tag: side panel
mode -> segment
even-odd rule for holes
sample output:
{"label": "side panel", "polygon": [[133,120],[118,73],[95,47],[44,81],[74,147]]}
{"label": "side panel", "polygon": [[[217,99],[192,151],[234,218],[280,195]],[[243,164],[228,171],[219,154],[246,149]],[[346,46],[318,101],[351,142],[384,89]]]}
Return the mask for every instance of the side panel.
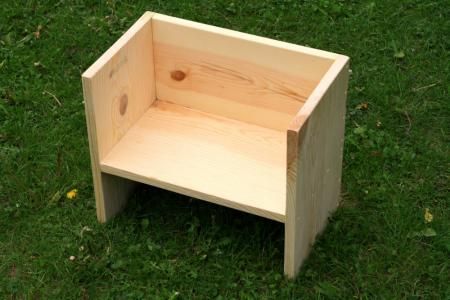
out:
{"label": "side panel", "polygon": [[316,103],[307,110],[300,112],[301,123],[298,131],[290,129],[287,134],[288,144],[287,196],[285,232],[285,274],[291,278],[296,276],[316,237],[324,228],[330,215],[338,206],[340,193],[345,119],[345,104],[348,79],[348,68],[347,59],[337,60],[334,70],[329,70],[338,73],[332,76],[331,86],[320,91],[320,97]]}
{"label": "side panel", "polygon": [[151,20],[153,13],[146,13],[104,54],[84,73],[82,77],[89,140],[98,220],[103,222],[118,213],[124,205],[133,185],[131,181],[104,174],[100,170],[100,162],[124,135],[127,131],[144,113],[155,99],[155,88]]}

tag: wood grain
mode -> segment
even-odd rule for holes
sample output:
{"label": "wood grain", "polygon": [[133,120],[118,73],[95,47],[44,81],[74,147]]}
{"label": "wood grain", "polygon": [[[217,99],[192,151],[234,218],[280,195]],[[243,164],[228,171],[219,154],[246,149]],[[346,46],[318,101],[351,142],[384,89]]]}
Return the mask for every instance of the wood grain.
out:
{"label": "wood grain", "polygon": [[179,105],[161,101],[157,101],[129,131],[101,162],[102,171],[111,174],[163,188],[197,198],[283,222],[285,211],[285,157],[286,148],[285,133],[186,108]]}
{"label": "wood grain", "polygon": [[152,52],[152,38],[151,21],[152,13],[146,13],[107,51],[82,75],[86,115],[89,139],[91,159],[98,219],[103,222],[119,212],[124,205],[133,183],[123,178],[115,178],[102,174],[99,165],[100,160],[109,152],[135,122],[148,108],[155,99],[154,66]]}
{"label": "wood grain", "polygon": [[200,110],[270,128],[285,131],[292,120],[332,63],[331,59],[304,53],[302,48],[264,38],[256,39],[252,36],[223,29],[218,31],[215,27],[155,14],[153,21],[154,47],[157,98]]}
{"label": "wood grain", "polygon": [[205,52],[217,55],[222,57],[237,58],[250,64],[257,65],[285,74],[296,76],[300,73],[307,80],[315,82],[319,82],[327,71],[333,62],[340,55],[333,53],[311,48],[244,33],[227,29],[186,20],[156,13],[152,19],[154,39],[154,43],[159,43],[178,46],[193,50]]}
{"label": "wood grain", "polygon": [[332,67],[308,101],[308,106],[302,108],[287,133],[287,188],[285,234],[285,274],[292,278],[296,276],[303,261],[306,257],[316,237],[324,228],[328,218],[338,205],[340,192],[345,114],[345,105],[348,77],[348,58],[342,56],[336,60]]}

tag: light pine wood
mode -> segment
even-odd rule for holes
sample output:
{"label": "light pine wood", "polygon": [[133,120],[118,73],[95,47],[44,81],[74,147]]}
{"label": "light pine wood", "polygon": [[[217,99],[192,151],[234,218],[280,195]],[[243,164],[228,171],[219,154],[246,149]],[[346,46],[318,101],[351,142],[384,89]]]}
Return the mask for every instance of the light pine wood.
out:
{"label": "light pine wood", "polygon": [[83,87],[98,220],[105,222],[123,209],[135,183],[141,182],[285,223],[285,248],[284,273],[292,279],[298,272],[316,237],[325,227],[328,217],[338,205],[340,190],[346,92],[348,79],[348,58],[340,55],[149,12],[143,15],[120,39],[83,74]]}
{"label": "light pine wood", "polygon": [[262,38],[257,38],[244,34],[157,14],[153,18],[153,31],[157,98],[200,110],[270,128],[285,131],[291,121],[333,62],[329,57],[316,57],[303,52],[304,48]]}
{"label": "light pine wood", "polygon": [[84,73],[82,77],[91,156],[91,159],[98,219],[103,223],[120,211],[125,204],[126,199],[132,188],[133,183],[123,178],[116,178],[102,174],[99,163],[122,137],[141,115],[148,109],[155,98],[154,69],[152,50],[152,38],[151,21],[152,13],[146,13],[104,54]]}
{"label": "light pine wood", "polygon": [[340,56],[335,62],[327,74],[293,121],[287,133],[287,187],[285,233],[285,274],[292,278],[296,276],[316,237],[324,228],[328,218],[338,205],[340,192],[345,114],[345,105],[348,77],[348,57]]}
{"label": "light pine wood", "polygon": [[83,74],[83,83],[86,88],[86,106],[93,115],[96,138],[99,158],[102,159],[121,138],[134,123],[150,106],[155,98],[154,69],[152,43],[151,13],[147,13],[142,17],[102,56]]}
{"label": "light pine wood", "polygon": [[285,157],[286,148],[285,133],[198,111],[162,101],[156,101],[152,106],[100,163],[103,172],[166,189],[204,200],[283,222],[285,210]]}
{"label": "light pine wood", "polygon": [[190,49],[213,53],[219,56],[239,58],[249,63],[266,67],[280,72],[297,76],[301,72],[306,79],[319,82],[329,67],[332,62],[341,55],[333,53],[253,35],[218,27],[155,13],[153,17],[154,39],[154,43],[173,44],[177,44]]}

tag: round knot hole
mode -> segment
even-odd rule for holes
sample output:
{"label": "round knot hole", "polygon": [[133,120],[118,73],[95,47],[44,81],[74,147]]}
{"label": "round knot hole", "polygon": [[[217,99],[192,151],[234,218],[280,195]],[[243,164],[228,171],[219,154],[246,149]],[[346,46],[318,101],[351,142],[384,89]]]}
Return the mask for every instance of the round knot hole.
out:
{"label": "round knot hole", "polygon": [[119,111],[122,116],[126,113],[128,102],[128,98],[127,94],[125,94],[121,96],[119,106]]}
{"label": "round knot hole", "polygon": [[185,72],[184,72],[180,70],[176,70],[171,72],[171,78],[174,80],[178,81],[182,81],[186,76]]}

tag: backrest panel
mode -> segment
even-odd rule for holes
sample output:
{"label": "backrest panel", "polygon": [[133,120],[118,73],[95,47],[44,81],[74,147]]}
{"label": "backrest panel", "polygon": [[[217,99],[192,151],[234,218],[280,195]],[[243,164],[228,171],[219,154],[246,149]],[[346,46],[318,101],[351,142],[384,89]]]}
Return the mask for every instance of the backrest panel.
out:
{"label": "backrest panel", "polygon": [[196,109],[279,130],[286,130],[289,123],[299,110],[333,62],[334,54],[259,37],[162,15],[155,14],[152,20],[156,86],[156,98]]}

